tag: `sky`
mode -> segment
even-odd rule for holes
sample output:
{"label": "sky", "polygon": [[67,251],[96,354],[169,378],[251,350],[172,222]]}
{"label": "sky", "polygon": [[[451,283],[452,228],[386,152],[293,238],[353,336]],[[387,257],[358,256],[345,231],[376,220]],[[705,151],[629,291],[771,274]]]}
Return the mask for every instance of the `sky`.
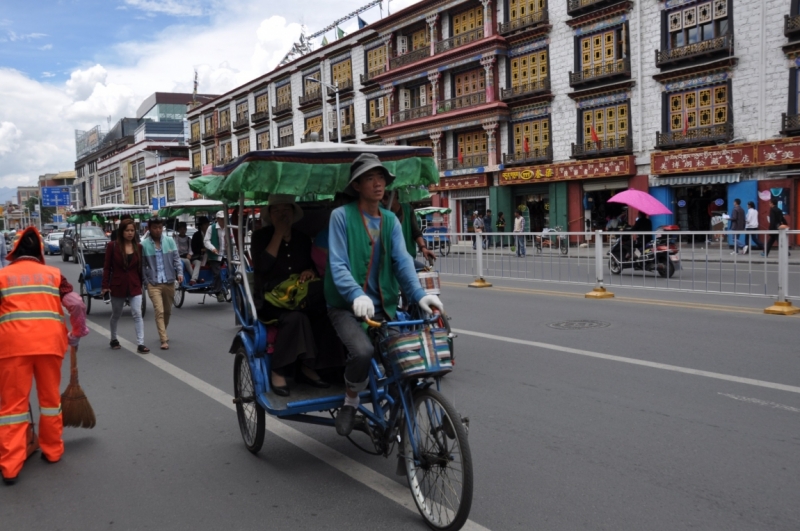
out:
{"label": "sky", "polygon": [[[198,74],[200,94],[221,94],[275,68],[300,35],[302,23],[311,34],[371,1],[367,0],[0,0],[0,187],[14,187],[35,183],[40,174],[75,169],[75,130],[87,130],[96,125],[106,129],[122,117],[133,117],[142,101],[153,92],[191,92],[195,70]],[[368,23],[378,20],[382,15],[377,6],[359,16]],[[392,13],[420,0],[391,0]],[[358,30],[355,17],[340,26],[348,33]],[[333,30],[326,37],[332,42],[335,37]]]}

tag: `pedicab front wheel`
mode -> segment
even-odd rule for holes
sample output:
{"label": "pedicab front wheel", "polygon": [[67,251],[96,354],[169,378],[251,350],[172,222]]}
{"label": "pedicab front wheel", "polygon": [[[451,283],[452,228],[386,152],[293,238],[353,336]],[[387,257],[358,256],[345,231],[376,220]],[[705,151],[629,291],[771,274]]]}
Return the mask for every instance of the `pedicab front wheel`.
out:
{"label": "pedicab front wheel", "polygon": [[458,413],[449,401],[437,391],[428,388],[414,393],[412,416],[414,420],[414,440],[417,451],[415,456],[406,425],[402,431],[403,442],[399,451],[405,461],[408,483],[417,508],[429,527],[436,530],[453,531],[460,529],[467,521],[471,507],[473,490],[473,468],[466,430]]}
{"label": "pedicab front wheel", "polygon": [[235,404],[239,426],[246,447],[252,454],[257,454],[263,445],[265,433],[265,411],[256,401],[254,383],[244,347],[240,346],[235,355],[234,368],[234,380]]}
{"label": "pedicab front wheel", "polygon": [[86,314],[89,315],[91,310],[91,306],[92,296],[88,292],[84,281],[81,278],[80,283],[80,295],[84,302],[86,309]]}
{"label": "pedicab front wheel", "polygon": [[173,303],[176,308],[181,308],[184,302],[185,294],[185,290],[182,288],[180,283],[176,282],[175,286],[175,290],[173,299]]}

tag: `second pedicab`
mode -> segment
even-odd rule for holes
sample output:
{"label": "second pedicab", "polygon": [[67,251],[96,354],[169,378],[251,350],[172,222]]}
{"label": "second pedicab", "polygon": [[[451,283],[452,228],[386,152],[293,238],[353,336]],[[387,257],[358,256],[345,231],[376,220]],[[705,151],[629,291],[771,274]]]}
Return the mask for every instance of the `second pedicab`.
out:
{"label": "second pedicab", "polygon": [[[436,327],[437,315],[414,319],[398,310],[395,322],[365,322],[375,347],[366,391],[361,392],[354,434],[347,438],[362,451],[387,457],[397,452],[397,473],[406,476],[412,498],[427,525],[435,530],[459,530],[467,521],[472,501],[473,469],[468,437],[468,422],[439,390],[442,376],[453,369],[447,330]],[[324,207],[325,202],[344,190],[349,182],[351,162],[362,153],[374,153],[396,178],[389,189],[405,186],[428,186],[439,182],[431,148],[359,145],[313,142],[300,146],[248,153],[189,184],[194,191],[225,202],[239,204],[239,220],[243,220],[245,200],[268,201],[270,194],[294,195],[305,208]],[[336,412],[344,405],[344,383],[323,389],[301,384],[293,386],[291,396],[281,396],[271,391],[270,365],[278,330],[259,321],[246,268],[233,254],[234,245],[228,245],[228,258],[233,267],[233,306],[241,327],[232,342],[234,399],[241,435],[249,452],[259,453],[265,440],[266,414],[282,419],[334,427]],[[239,226],[236,249],[244,249],[243,227]],[[353,440],[357,430],[362,441]]]}
{"label": "second pedicab", "polygon": [[449,225],[447,218],[451,212],[451,208],[441,207],[424,207],[415,210],[415,214],[421,221],[420,227],[421,227],[426,244],[429,248],[440,253],[443,257],[449,255],[451,248],[451,240],[449,234]]}

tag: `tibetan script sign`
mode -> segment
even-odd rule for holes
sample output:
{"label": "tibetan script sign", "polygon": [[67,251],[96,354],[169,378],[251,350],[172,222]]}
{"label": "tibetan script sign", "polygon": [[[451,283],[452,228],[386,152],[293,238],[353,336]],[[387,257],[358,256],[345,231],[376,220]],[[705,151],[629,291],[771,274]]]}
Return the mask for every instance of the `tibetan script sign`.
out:
{"label": "tibetan script sign", "polygon": [[488,187],[488,182],[486,174],[478,174],[476,175],[472,175],[453,177],[441,177],[438,185],[428,187],[430,191],[437,191],[459,189],[483,187]]}
{"label": "tibetan script sign", "polygon": [[660,175],[677,174],[736,169],[754,166],[757,162],[756,153],[756,145],[752,143],[724,146],[655,153],[651,154],[651,168],[653,174]]}
{"label": "tibetan script sign", "polygon": [[514,168],[503,170],[500,175],[500,185],[511,185],[570,180],[627,176],[636,176],[636,168],[633,156],[623,156],[585,161],[581,161]]}

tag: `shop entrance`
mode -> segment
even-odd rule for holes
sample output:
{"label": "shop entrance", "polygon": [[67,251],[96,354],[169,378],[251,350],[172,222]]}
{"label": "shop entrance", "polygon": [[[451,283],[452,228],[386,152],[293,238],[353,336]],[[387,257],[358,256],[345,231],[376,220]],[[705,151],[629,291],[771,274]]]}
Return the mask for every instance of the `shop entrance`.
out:
{"label": "shop entrance", "polygon": [[699,185],[674,188],[674,208],[676,224],[680,226],[681,230],[688,231],[722,230],[725,226],[722,215],[728,213],[727,188],[726,184],[715,184],[711,185]]}
{"label": "shop entrance", "polygon": [[474,198],[472,199],[463,199],[459,200],[459,211],[461,218],[461,226],[459,231],[464,232],[474,232],[473,223],[473,213],[477,210],[482,218],[485,215],[487,207],[487,198]]}
{"label": "shop entrance", "polygon": [[[619,192],[628,188],[629,184],[627,179],[623,180],[593,183],[584,183],[584,216],[586,231],[606,230],[607,226],[622,225],[630,222],[627,218],[627,211],[624,205],[616,203],[608,203],[608,200]],[[618,220],[617,223],[609,223],[613,220]]]}
{"label": "shop entrance", "polygon": [[515,209],[520,211],[525,221],[525,228],[526,232],[540,232],[545,228],[550,227],[550,211],[549,196],[547,191],[548,187],[544,187],[537,193],[518,193],[514,198],[514,203]]}

